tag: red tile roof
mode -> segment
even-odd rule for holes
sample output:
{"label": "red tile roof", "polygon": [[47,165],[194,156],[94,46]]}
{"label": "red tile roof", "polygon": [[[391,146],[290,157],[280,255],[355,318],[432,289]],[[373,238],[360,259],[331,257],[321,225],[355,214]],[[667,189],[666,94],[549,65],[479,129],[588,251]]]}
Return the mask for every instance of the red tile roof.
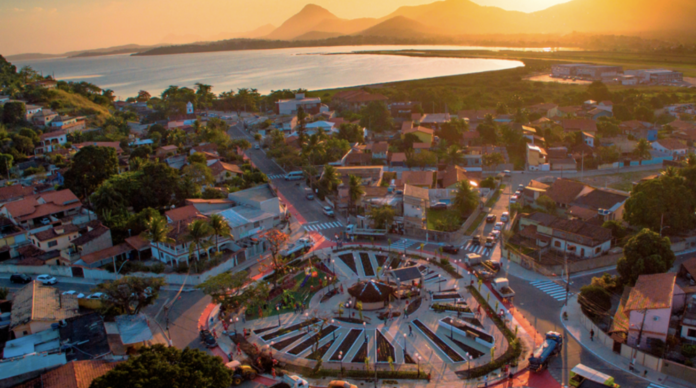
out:
{"label": "red tile roof", "polygon": [[406,184],[417,186],[425,186],[432,187],[435,171],[404,171],[401,178],[404,182]]}
{"label": "red tile roof", "polygon": [[385,153],[387,152],[389,148],[389,144],[386,142],[378,142],[370,145],[370,150],[371,148],[372,153]]}
{"label": "red tile roof", "polygon": [[404,121],[402,124],[401,130],[404,134],[405,132],[405,131],[414,127],[414,122],[412,121]]}
{"label": "red tile roof", "polygon": [[71,224],[58,226],[47,230],[38,232],[34,234],[35,238],[42,242],[54,239],[66,235],[73,234],[77,233],[79,229],[77,226]]}
{"label": "red tile roof", "polygon": [[624,309],[626,311],[648,309],[666,309],[672,307],[673,295],[676,277],[677,273],[664,273],[639,276],[635,286],[631,290],[628,300]]}
{"label": "red tile roof", "polygon": [[403,129],[402,133],[405,134],[417,132],[421,132],[429,134],[433,134],[434,132],[434,130],[426,127],[417,126],[419,127],[416,127],[404,130]]}
{"label": "red tile roof", "polygon": [[689,148],[684,144],[678,140],[673,138],[667,138],[663,139],[660,139],[654,142],[669,150],[681,150]]}
{"label": "red tile roof", "polygon": [[57,130],[59,131],[48,132],[44,133],[39,136],[40,140],[44,140],[53,138],[57,138],[66,134],[66,130]]}
{"label": "red tile roof", "polygon": [[585,187],[583,183],[576,181],[562,178],[558,178],[547,190],[546,195],[558,203],[564,204],[568,204],[577,198]]}
{"label": "red tile roof", "polygon": [[20,184],[15,185],[0,187],[0,203],[8,202],[8,201],[20,199],[30,195],[34,194],[34,188],[31,186],[23,186]]}
{"label": "red tile roof", "polygon": [[98,360],[86,360],[82,361],[73,361],[43,374],[41,378],[42,388],[89,388],[93,380],[106,374],[117,366],[119,362],[110,362]]}
{"label": "red tile roof", "polygon": [[566,131],[572,131],[593,132],[597,132],[597,126],[595,121],[590,119],[565,119],[561,120],[561,124]]}
{"label": "red tile roof", "polygon": [[187,219],[188,218],[194,217],[200,214],[198,210],[192,205],[189,205],[173,209],[166,212],[164,215],[171,220],[172,223]]}
{"label": "red tile roof", "polygon": [[49,192],[28,196],[21,200],[7,203],[4,205],[9,215],[13,218],[19,221],[23,221],[27,219],[41,217],[81,207],[81,203],[77,197],[68,189],[59,191]]}
{"label": "red tile roof", "polygon": [[207,143],[209,144],[199,145],[191,148],[195,152],[216,152],[218,151],[218,147],[216,144],[212,143]]}
{"label": "red tile roof", "polygon": [[140,250],[149,246],[150,242],[146,239],[140,236],[141,235],[135,235],[137,236],[132,236],[125,239],[125,243],[135,250]]}
{"label": "red tile roof", "polygon": [[449,166],[444,170],[438,173],[438,178],[441,182],[442,188],[447,188],[453,186],[459,182],[464,180],[468,180],[467,172],[464,168],[457,166]]}
{"label": "red tile roof", "polygon": [[406,154],[402,152],[395,152],[397,153],[392,153],[390,158],[390,162],[405,162],[407,158],[406,159]]}
{"label": "red tile roof", "polygon": [[114,246],[82,256],[80,260],[89,265],[107,259],[129,252],[134,249],[131,246],[125,243],[124,243]]}
{"label": "red tile roof", "polygon": [[222,173],[229,172],[232,174],[242,175],[245,172],[237,165],[226,163],[218,161],[209,166],[213,175],[217,176]]}

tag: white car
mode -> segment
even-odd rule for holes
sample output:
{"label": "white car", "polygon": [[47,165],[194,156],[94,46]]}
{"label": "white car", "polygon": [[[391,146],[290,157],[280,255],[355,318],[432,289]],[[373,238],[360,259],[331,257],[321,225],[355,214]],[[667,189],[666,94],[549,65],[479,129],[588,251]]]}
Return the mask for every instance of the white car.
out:
{"label": "white car", "polygon": [[77,299],[81,299],[86,297],[85,296],[83,293],[78,293],[78,292],[74,290],[70,290],[70,291],[63,292],[62,295],[73,295],[77,297]]}
{"label": "white car", "polygon": [[494,230],[499,231],[503,229],[504,225],[504,223],[502,222],[497,222],[494,226]]}
{"label": "white car", "polygon": [[106,295],[100,292],[99,292],[92,294],[86,297],[86,299],[101,299],[105,297]]}
{"label": "white car", "polygon": [[514,196],[511,196],[509,203],[512,204],[518,203],[517,202],[518,196],[516,195],[512,195]]}
{"label": "white car", "polygon": [[506,223],[509,221],[509,212],[503,212],[500,218],[501,222]]}
{"label": "white car", "polygon": [[511,175],[511,171],[509,170],[504,170],[503,172],[506,177],[510,177]]}
{"label": "white car", "polygon": [[329,217],[333,217],[335,216],[334,212],[332,208],[328,206],[324,206],[322,210],[325,215]]}
{"label": "white car", "polygon": [[57,283],[57,279],[51,275],[43,274],[44,275],[39,275],[36,280],[41,282],[42,284],[47,285],[53,285]]}
{"label": "white car", "polygon": [[255,150],[259,150],[260,148],[259,144],[255,144],[254,148]]}

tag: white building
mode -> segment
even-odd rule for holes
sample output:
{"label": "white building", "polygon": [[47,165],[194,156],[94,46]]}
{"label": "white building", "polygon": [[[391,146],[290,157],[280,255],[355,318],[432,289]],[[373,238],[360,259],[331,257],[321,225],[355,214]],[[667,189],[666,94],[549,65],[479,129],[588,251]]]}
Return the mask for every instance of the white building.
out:
{"label": "white building", "polygon": [[40,140],[38,144],[34,149],[35,155],[38,155],[53,152],[57,148],[67,143],[67,136],[65,131],[59,130],[60,131],[49,132],[39,135]]}
{"label": "white building", "polygon": [[295,99],[280,100],[276,102],[276,113],[282,115],[292,115],[297,114],[299,107],[302,107],[305,112],[309,114],[317,114],[321,112],[321,107],[322,103],[320,98],[306,98],[304,93],[297,93]]}

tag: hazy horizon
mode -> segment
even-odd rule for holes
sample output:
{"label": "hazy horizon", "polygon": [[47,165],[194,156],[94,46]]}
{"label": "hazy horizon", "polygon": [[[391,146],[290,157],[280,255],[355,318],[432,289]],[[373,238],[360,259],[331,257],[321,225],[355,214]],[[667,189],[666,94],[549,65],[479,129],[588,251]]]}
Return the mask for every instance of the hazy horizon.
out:
{"label": "hazy horizon", "polygon": [[[340,1],[328,0],[259,0],[252,2],[237,0],[201,0],[195,3],[178,0],[124,0],[118,1],[94,0],[75,0],[67,4],[61,0],[30,0],[18,1],[2,0],[0,4],[0,55],[5,56],[28,53],[61,54],[69,51],[88,50],[130,44],[153,45],[171,42],[178,43],[218,39],[221,34],[231,34],[247,32],[271,23],[277,27],[308,4],[315,4],[325,8],[339,17],[349,19],[364,17],[380,18],[385,16],[402,6],[413,6],[431,3],[435,0],[384,0],[377,2],[365,0]],[[531,12],[540,10],[569,0],[471,0],[481,5],[495,6],[508,10]]]}

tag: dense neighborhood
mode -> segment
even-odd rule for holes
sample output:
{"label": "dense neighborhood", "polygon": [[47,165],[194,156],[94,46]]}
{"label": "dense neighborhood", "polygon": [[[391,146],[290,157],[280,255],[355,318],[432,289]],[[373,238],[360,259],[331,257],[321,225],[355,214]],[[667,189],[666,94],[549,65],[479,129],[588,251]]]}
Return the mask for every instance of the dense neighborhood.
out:
{"label": "dense neighborhood", "polygon": [[[189,368],[203,368],[216,382],[201,386],[259,385],[309,387],[308,378],[412,380],[449,386],[513,380],[515,375],[550,376],[563,339],[553,328],[560,324],[578,343],[590,341],[612,357],[610,373],[634,383],[644,371],[687,381],[696,377],[696,285],[696,214],[696,93],[683,87],[683,74],[665,69],[625,70],[618,66],[555,64],[543,69],[554,78],[585,81],[583,91],[558,96],[556,87],[538,83],[485,104],[447,97],[443,86],[408,91],[383,85],[327,91],[282,90],[263,95],[251,88],[213,94],[211,85],[197,83],[195,88],[172,86],[156,97],[145,91],[123,100],[91,83],[58,81],[0,59],[0,180],[0,272],[12,287],[0,288],[1,387],[125,386],[162,360],[181,360],[168,379],[184,378]],[[541,298],[554,306],[553,325],[536,327],[518,308]],[[206,301],[182,324],[172,312],[184,293]],[[171,331],[178,328],[193,333],[193,340],[183,344]],[[591,367],[578,363],[570,380]]]}

